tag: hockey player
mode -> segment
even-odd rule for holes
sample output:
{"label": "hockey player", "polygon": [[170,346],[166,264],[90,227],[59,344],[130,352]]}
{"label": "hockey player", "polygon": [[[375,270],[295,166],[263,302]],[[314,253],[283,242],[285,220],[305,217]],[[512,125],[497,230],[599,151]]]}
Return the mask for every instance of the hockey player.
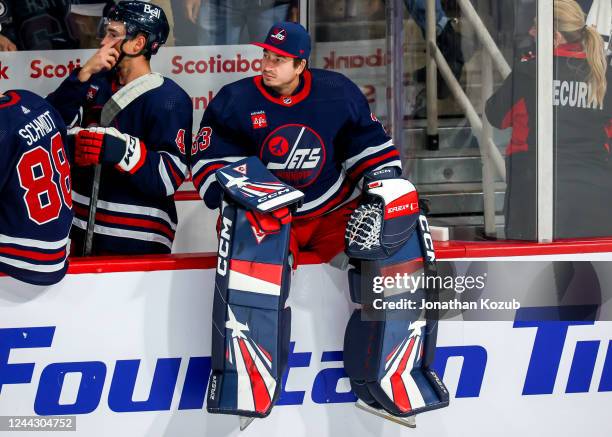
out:
{"label": "hockey player", "polygon": [[67,123],[74,122],[83,129],[75,131],[75,164],[79,167],[73,168],[75,213],[73,237],[78,248],[81,244],[87,223],[92,185],[93,165],[102,164],[101,178],[93,241],[94,253],[120,254],[135,253],[170,253],[177,223],[177,218],[173,195],[186,176],[188,170],[186,152],[191,148],[192,107],[190,98],[175,82],[151,71],[150,59],[167,39],[169,28],[164,12],[160,7],[141,1],[123,1],[110,9],[105,19],[105,35],[100,48],[80,69],[76,69],[48,98],[58,109]]}
{"label": "hockey player", "polygon": [[[280,382],[286,363],[289,340],[290,310],[284,306],[289,287],[290,269],[309,259],[327,263],[345,248],[345,230],[359,203],[377,213],[381,201],[392,209],[381,224],[382,214],[377,216],[379,226],[365,232],[376,247],[391,228],[392,249],[388,251],[352,252],[355,266],[362,266],[361,259],[381,260],[398,256],[392,263],[420,252],[415,223],[419,216],[417,194],[410,182],[400,178],[401,166],[398,152],[357,86],[339,73],[307,68],[311,39],[303,27],[295,23],[283,22],[272,26],[264,43],[255,43],[263,49],[262,74],[223,87],[206,109],[192,151],[194,184],[209,209],[221,207],[219,252],[213,320],[212,369],[207,406],[209,412],[264,418],[270,411],[280,391]],[[394,415],[405,416],[445,405],[444,395],[422,396],[419,384],[412,384],[413,404],[405,403],[398,409],[386,394],[370,395],[368,383],[379,388],[380,376],[365,372],[362,353],[365,342],[355,345],[349,339],[345,356],[346,369],[359,369],[349,374],[354,388],[363,402]],[[417,342],[410,360],[406,359],[397,374],[410,373],[413,365],[420,368],[419,348],[423,347],[421,325],[402,324],[396,341],[404,341],[398,351],[399,363],[408,351],[402,347]],[[347,339],[383,325],[361,325],[358,317],[347,330]],[[351,294],[359,302],[359,274],[354,268]],[[363,229],[354,228],[348,241],[354,242],[364,237]],[[388,340],[378,352],[389,354],[392,340]],[[378,331],[369,337],[379,341],[388,334]],[[362,279],[380,267],[372,265]],[[388,192],[380,198],[383,185]],[[414,340],[405,341],[410,331]],[[372,361],[369,370],[378,368]],[[427,385],[427,394],[434,391]]]}
{"label": "hockey player", "polygon": [[66,128],[59,114],[42,98],[30,92],[22,90],[12,90],[0,95],[0,148],[2,152],[0,162],[0,273],[7,274],[19,280],[38,285],[50,285],[58,282],[64,277],[68,265],[67,254],[68,236],[73,216],[72,208],[69,158],[64,147]]}

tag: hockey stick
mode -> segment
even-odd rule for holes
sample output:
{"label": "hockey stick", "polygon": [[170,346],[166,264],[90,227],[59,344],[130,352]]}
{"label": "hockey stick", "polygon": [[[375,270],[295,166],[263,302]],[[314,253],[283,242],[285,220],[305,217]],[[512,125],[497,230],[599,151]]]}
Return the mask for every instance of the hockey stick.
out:
{"label": "hockey stick", "polygon": [[89,207],[89,211],[85,238],[81,256],[91,256],[93,245],[93,238],[95,226],[95,218],[97,207],[99,193],[101,174],[101,164],[94,165],[94,170],[91,193]]}
{"label": "hockey stick", "polygon": [[[138,97],[150,90],[161,86],[163,82],[163,78],[157,74],[151,74],[140,77],[118,91],[107,101],[102,109],[100,120],[100,126],[106,127],[111,125],[112,121],[117,115],[122,110]],[[85,239],[83,245],[82,256],[90,256],[93,248],[93,237],[95,229],[95,219],[99,194],[101,175],[101,165],[99,164],[94,167],[94,172],[90,199],[89,210]]]}

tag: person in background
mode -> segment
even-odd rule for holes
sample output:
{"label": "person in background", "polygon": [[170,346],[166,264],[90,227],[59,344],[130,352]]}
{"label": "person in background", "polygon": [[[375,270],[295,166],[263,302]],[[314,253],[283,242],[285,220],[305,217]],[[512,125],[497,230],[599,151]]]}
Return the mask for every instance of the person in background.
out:
{"label": "person in background", "polygon": [[198,45],[197,40],[197,13],[199,4],[190,0],[170,0],[172,13],[174,18],[174,26],[172,26],[172,31],[176,46],[194,46]]}
{"label": "person in background", "polygon": [[101,2],[98,0],[71,0],[70,13],[70,22],[75,34],[79,35],[79,48],[97,48],[99,44],[100,25],[104,9],[116,3],[111,0]]}
{"label": "person in background", "polygon": [[183,0],[185,14],[192,23],[197,24],[197,44],[202,45],[213,45],[242,44],[263,39],[272,23],[286,20],[297,21],[297,8],[292,0]]}
{"label": "person in background", "polygon": [[68,49],[78,48],[78,43],[69,29],[68,18],[70,4],[69,0],[57,0],[44,2],[16,0],[0,0],[0,51],[35,50]]}
{"label": "person in background", "polygon": [[[586,24],[584,12],[575,0],[554,0],[554,88],[553,93],[554,129],[552,133],[554,144],[554,238],[567,238],[612,236],[612,211],[609,200],[609,188],[612,183],[612,101],[611,72],[604,54],[603,41],[596,29]],[[512,138],[506,150],[507,186],[505,201],[505,223],[506,239],[536,240],[537,182],[537,63],[534,55],[520,62],[486,104],[486,115],[491,124],[500,129],[512,128]]]}
{"label": "person in background", "polygon": [[[447,62],[456,79],[460,81],[464,65],[466,61],[463,52],[461,35],[455,30],[454,23],[456,20],[449,18],[443,8],[440,0],[436,0],[435,4],[436,20],[436,38],[437,46]],[[426,0],[404,0],[408,13],[417,24],[421,30],[424,39],[426,39]],[[426,67],[422,67],[414,73],[414,79],[421,89],[416,95],[414,105],[414,114],[420,117],[425,117],[425,109],[426,92],[425,88],[426,78]],[[438,73],[437,79],[438,99],[444,99],[450,96],[450,90],[447,85],[442,76]]]}
{"label": "person in background", "polygon": [[[69,20],[74,33],[78,38],[80,48],[98,48],[102,30],[101,25],[103,16],[108,9],[117,3],[117,1],[111,0],[102,1],[96,0],[71,0]],[[165,10],[170,10],[169,5],[169,0],[144,0],[161,7]],[[165,46],[173,45],[173,41],[170,36]],[[174,22],[169,14],[168,19],[170,23]]]}

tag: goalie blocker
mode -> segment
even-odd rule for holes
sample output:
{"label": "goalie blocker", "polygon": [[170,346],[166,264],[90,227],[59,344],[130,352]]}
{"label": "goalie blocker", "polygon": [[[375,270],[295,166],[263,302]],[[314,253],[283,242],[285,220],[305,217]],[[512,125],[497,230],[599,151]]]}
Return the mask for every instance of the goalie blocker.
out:
{"label": "goalie blocker", "polygon": [[280,394],[282,376],[286,367],[289,348],[291,316],[290,308],[284,308],[289,291],[291,268],[289,260],[289,249],[291,214],[290,210],[302,200],[303,194],[275,178],[256,157],[250,157],[218,170],[215,177],[223,189],[217,267],[214,296],[211,362],[212,370],[208,386],[207,410],[211,413],[231,414],[250,417],[266,417]]}
{"label": "goalie blocker", "polygon": [[400,178],[399,169],[386,168],[366,174],[364,182],[364,195],[360,206],[354,211],[347,226],[345,240],[347,254],[353,267],[348,273],[352,301],[362,304],[362,308],[354,311],[347,325],[344,348],[344,364],[353,390],[362,402],[379,411],[395,417],[410,417],[422,412],[447,406],[449,402],[448,391],[438,376],[430,367],[434,357],[437,332],[437,314],[430,313],[423,316],[420,310],[374,310],[373,303],[376,298],[380,309],[382,303],[398,302],[407,298],[419,302],[423,299],[437,298],[436,290],[410,290],[385,287],[382,292],[374,293],[374,277],[394,276],[398,273],[413,275],[437,275],[434,249],[426,218],[420,211],[417,191],[410,182]]}

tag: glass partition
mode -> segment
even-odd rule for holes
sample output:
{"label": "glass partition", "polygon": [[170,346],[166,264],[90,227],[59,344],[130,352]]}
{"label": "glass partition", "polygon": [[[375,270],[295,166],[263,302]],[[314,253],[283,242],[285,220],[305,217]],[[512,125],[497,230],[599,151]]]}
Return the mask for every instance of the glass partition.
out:
{"label": "glass partition", "polygon": [[[407,176],[413,181],[428,204],[432,225],[449,226],[451,239],[467,240],[492,239],[537,240],[537,219],[537,140],[535,123],[537,98],[536,63],[534,58],[535,32],[532,28],[536,11],[536,1],[432,1],[436,48],[437,80],[426,81],[427,2],[423,0],[405,0],[405,103],[403,154]],[[427,107],[435,103],[437,107],[437,119],[428,121]],[[518,73],[517,69],[529,65],[532,73]],[[426,82],[431,84],[429,101]]]}
{"label": "glass partition", "polygon": [[313,51],[311,57],[311,66],[343,73],[357,84],[367,97],[373,113],[388,127],[387,93],[390,92],[387,77],[387,65],[390,61],[386,48],[386,30],[385,5],[384,1],[346,0],[317,0],[309,3],[309,28],[313,41]]}
{"label": "glass partition", "polygon": [[[528,240],[537,240],[537,140],[535,124],[537,93],[535,70],[535,30],[533,26],[537,4],[535,0],[493,1],[432,0],[436,43],[446,68],[438,67],[438,78],[433,83],[437,97],[433,99],[437,107],[437,145],[433,148],[428,128],[428,101],[427,94],[426,0],[378,1],[338,0],[310,2],[309,27],[315,42],[312,63],[314,67],[339,71],[356,82],[367,97],[373,111],[391,132],[391,98],[400,95],[391,78],[389,64],[397,61],[389,49],[391,40],[388,9],[392,6],[403,8],[403,69],[401,117],[403,128],[395,143],[402,145],[404,173],[418,188],[422,199],[427,202],[432,224],[450,228],[452,239],[506,238]],[[525,62],[533,67],[533,75],[506,78],[518,66]],[[522,107],[527,100],[533,107],[528,115]],[[490,121],[484,116],[488,100]]]}
{"label": "glass partition", "polygon": [[[237,44],[245,44],[265,38],[266,32],[273,23],[279,21],[299,21],[299,0],[152,0],[151,3],[163,7],[170,24],[171,31],[166,46],[222,45]],[[97,48],[99,44],[100,19],[104,11],[112,2],[96,2],[76,0],[56,0],[51,2],[21,1],[0,1],[0,51],[27,50],[75,49]]]}
{"label": "glass partition", "polygon": [[[609,188],[612,182],[612,92],[610,59],[606,57],[607,22],[610,18],[604,7],[597,7],[597,3],[583,11],[588,15],[582,15],[579,4],[566,0],[554,2],[555,31],[554,37],[553,98],[554,209],[553,226],[553,237],[557,239],[612,236],[612,209],[609,199]],[[590,6],[590,2],[579,2],[585,6]]]}
{"label": "glass partition", "polygon": [[[269,25],[280,19],[306,23],[314,42],[310,66],[342,72],[359,85],[374,112],[391,133],[393,120],[401,120],[401,151],[405,175],[418,187],[421,197],[427,202],[432,224],[451,228],[451,239],[513,239],[533,241],[538,240],[538,115],[547,114],[547,108],[538,108],[538,61],[536,57],[536,0],[431,0],[438,79],[427,81],[427,0],[313,0],[300,2],[296,0],[152,0],[165,9],[172,28],[168,44],[152,59],[153,69],[175,80],[192,97],[195,129],[206,106],[224,84],[259,73],[261,50],[247,43],[262,39]],[[553,152],[554,196],[554,239],[610,235],[606,192],[611,139],[609,87],[601,99],[592,100],[602,82],[589,79],[589,63],[570,37],[555,52],[552,83],[554,128],[552,132]],[[64,78],[90,56],[92,52],[73,50],[46,52],[50,49],[96,48],[99,43],[96,35],[104,4],[66,0],[53,2],[1,2],[0,72],[4,88],[26,88],[44,95],[55,89]],[[390,98],[400,96],[389,72],[395,58],[389,48],[391,38],[389,7],[401,8],[403,40],[402,101],[399,119]],[[607,36],[609,30],[589,7],[590,2],[579,1],[589,26],[597,24],[597,33]],[[5,51],[36,49],[33,53],[12,54]],[[584,75],[567,80],[565,70]],[[427,111],[437,107],[435,122]]]}

